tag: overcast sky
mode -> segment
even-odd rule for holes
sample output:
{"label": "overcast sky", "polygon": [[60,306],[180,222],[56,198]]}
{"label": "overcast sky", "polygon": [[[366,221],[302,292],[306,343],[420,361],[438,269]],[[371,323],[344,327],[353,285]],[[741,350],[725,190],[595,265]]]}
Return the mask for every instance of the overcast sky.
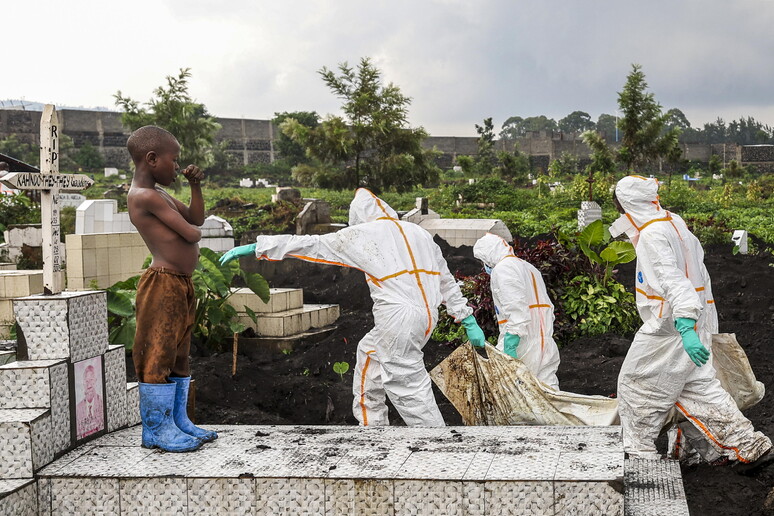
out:
{"label": "overcast sky", "polygon": [[595,121],[600,113],[616,114],[617,96],[633,63],[642,64],[651,91],[665,109],[679,107],[695,128],[720,116],[727,121],[749,115],[774,127],[774,3],[770,0],[609,0],[323,0],[311,1],[209,0],[57,1],[13,0],[0,7],[1,66],[14,80],[0,77],[0,100],[17,98],[60,105],[115,108],[113,94],[117,91],[145,103],[154,89],[184,66],[193,69],[189,92],[218,117],[266,119],[281,111],[316,110],[320,115],[337,114],[340,103],[325,86],[316,71],[369,56],[383,72],[384,81],[396,83],[412,100],[410,122],[436,135],[475,135],[474,124],[491,115],[498,130],[507,117],[544,115],[558,120],[576,109],[588,112]]}

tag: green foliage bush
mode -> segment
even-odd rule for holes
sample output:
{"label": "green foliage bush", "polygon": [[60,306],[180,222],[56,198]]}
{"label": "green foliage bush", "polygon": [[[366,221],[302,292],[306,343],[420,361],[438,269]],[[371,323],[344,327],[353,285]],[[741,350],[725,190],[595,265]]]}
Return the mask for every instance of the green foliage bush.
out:
{"label": "green foliage bush", "polygon": [[35,209],[34,205],[25,194],[19,193],[17,194],[0,196],[0,233],[6,230],[9,225],[20,224],[29,224],[40,223],[41,219],[40,209]]}
{"label": "green foliage bush", "polygon": [[588,276],[576,276],[570,280],[561,298],[566,315],[577,324],[576,335],[582,335],[595,336],[610,332],[625,335],[631,334],[637,327],[639,321],[633,294],[626,291],[623,285],[614,280],[606,283],[598,277]]}

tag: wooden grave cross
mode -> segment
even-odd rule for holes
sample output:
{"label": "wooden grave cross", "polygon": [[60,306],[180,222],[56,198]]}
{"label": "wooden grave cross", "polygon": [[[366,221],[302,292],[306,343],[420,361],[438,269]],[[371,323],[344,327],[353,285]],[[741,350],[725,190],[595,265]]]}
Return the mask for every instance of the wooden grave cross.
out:
{"label": "wooden grave cross", "polygon": [[51,295],[62,293],[61,275],[57,274],[61,270],[60,235],[60,218],[59,195],[60,191],[81,191],[93,185],[93,179],[81,174],[59,174],[59,141],[60,133],[57,113],[54,105],[47,104],[43,111],[40,127],[40,173],[16,172],[6,174],[0,181],[10,188],[21,190],[41,190],[42,247],[44,294]]}

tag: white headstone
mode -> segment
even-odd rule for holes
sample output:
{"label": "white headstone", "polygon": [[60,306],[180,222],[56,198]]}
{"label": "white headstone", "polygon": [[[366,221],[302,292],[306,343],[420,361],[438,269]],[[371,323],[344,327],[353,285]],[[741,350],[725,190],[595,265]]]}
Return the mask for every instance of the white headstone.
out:
{"label": "white headstone", "polygon": [[84,195],[75,193],[64,193],[59,195],[59,202],[60,206],[69,207],[74,207],[76,208],[85,201],[86,201],[86,197]]}
{"label": "white headstone", "polygon": [[579,231],[594,221],[602,219],[602,211],[600,206],[595,201],[581,201],[581,209],[577,213]]}
{"label": "white headstone", "polygon": [[735,230],[732,236],[732,240],[738,248],[740,254],[748,254],[748,232],[745,230]]}
{"label": "white headstone", "polygon": [[43,111],[40,127],[40,157],[41,169],[40,173],[9,173],[0,180],[4,185],[21,190],[41,190],[41,218],[43,230],[43,244],[42,248],[44,289],[46,295],[57,294],[62,291],[61,276],[57,273],[61,270],[62,260],[60,242],[59,192],[84,190],[94,183],[88,176],[77,174],[59,174],[59,124],[55,106],[48,104]]}
{"label": "white headstone", "polygon": [[107,167],[106,167],[104,169],[104,173],[105,177],[109,177],[112,176],[120,174],[117,168]]}

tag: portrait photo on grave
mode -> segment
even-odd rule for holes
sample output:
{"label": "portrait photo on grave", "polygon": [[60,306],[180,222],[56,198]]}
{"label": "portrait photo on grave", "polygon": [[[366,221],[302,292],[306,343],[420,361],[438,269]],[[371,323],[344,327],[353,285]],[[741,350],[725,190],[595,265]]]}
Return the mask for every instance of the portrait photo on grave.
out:
{"label": "portrait photo on grave", "polygon": [[75,415],[74,420],[76,441],[101,433],[105,430],[105,412],[103,363],[101,355],[72,364],[73,372],[72,376],[74,391],[74,406]]}

